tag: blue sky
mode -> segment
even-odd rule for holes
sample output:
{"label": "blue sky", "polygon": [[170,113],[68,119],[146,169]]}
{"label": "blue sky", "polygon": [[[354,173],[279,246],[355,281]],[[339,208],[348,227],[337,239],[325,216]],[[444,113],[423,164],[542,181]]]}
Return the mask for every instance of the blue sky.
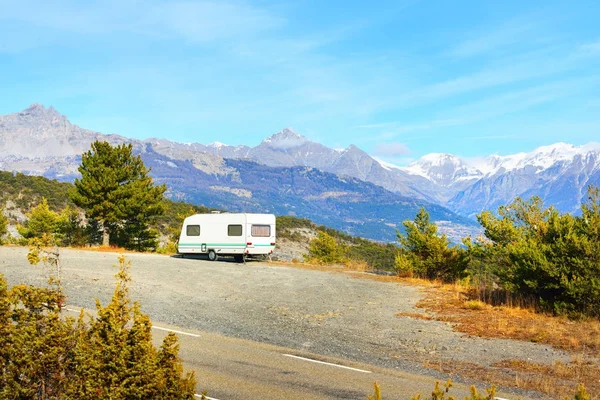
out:
{"label": "blue sky", "polygon": [[600,2],[594,1],[323,1],[301,0],[285,2],[257,1],[17,1],[0,1],[0,115],[18,111],[35,102],[51,105],[81,127],[140,139],[159,137],[184,142],[243,144],[252,146],[285,127],[292,127],[310,139],[338,149],[353,144],[385,160],[402,165],[430,152],[447,152],[466,157],[529,151],[538,146],[563,141],[577,145],[600,140]]}

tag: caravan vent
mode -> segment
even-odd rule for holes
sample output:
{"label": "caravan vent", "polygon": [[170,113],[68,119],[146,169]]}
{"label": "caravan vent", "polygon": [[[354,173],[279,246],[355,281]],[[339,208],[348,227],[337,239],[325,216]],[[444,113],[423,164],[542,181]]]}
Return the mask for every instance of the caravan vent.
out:
{"label": "caravan vent", "polygon": [[211,214],[220,214],[220,211],[219,211],[213,210],[215,211],[211,211]]}

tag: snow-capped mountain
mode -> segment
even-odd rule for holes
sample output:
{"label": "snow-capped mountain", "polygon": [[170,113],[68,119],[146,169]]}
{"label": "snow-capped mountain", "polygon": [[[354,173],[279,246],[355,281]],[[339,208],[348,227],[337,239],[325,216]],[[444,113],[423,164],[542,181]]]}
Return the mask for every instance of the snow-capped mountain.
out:
{"label": "snow-capped mountain", "polygon": [[486,209],[496,210],[498,206],[509,203],[516,197],[528,198],[535,195],[541,197],[547,205],[553,205],[563,212],[577,212],[585,196],[588,185],[600,186],[600,144],[595,143],[579,146],[563,143],[558,143],[540,147],[530,152],[506,156],[489,156],[481,166],[484,176],[467,189],[459,193],[448,201],[447,205],[465,215],[472,216]]}
{"label": "snow-capped mountain", "polygon": [[207,145],[195,143],[178,143],[163,139],[134,140],[115,135],[106,135],[81,128],[70,123],[66,117],[53,109],[34,104],[26,110],[0,117],[0,169],[71,181],[77,176],[82,153],[88,151],[95,140],[105,140],[113,144],[130,143],[135,151],[151,169],[151,174],[157,183],[167,183],[167,195],[172,198],[234,211],[257,212],[271,212],[281,215],[296,215],[357,235],[377,240],[395,241],[397,227],[402,229],[402,221],[413,217],[423,205],[430,211],[432,219],[465,229],[473,229],[473,222],[459,216],[442,206],[411,197],[406,197],[360,179],[347,176],[343,177],[311,167],[327,154],[340,164],[339,168],[352,170],[355,163],[364,174],[380,165],[359,149],[352,146],[343,151],[332,150],[320,144],[312,142],[289,129],[277,133],[253,148],[245,146],[229,146],[219,143]]}
{"label": "snow-capped mountain", "polygon": [[425,192],[437,188],[453,195],[441,203],[464,215],[472,216],[484,210],[496,210],[498,206],[507,204],[517,197],[528,198],[535,195],[540,196],[547,205],[553,205],[563,212],[577,212],[586,192],[587,186],[591,184],[598,186],[600,182],[600,143],[592,143],[580,146],[564,143],[557,143],[540,147],[532,151],[503,156],[491,155],[483,159],[471,160],[464,160],[448,154],[430,154],[402,169],[414,176],[425,178],[434,185],[427,187],[421,184],[417,186]]}
{"label": "snow-capped mountain", "polygon": [[[454,212],[471,217],[484,210],[494,210],[500,205],[509,203],[517,196],[525,198],[538,194],[548,205],[553,205],[563,211],[576,213],[590,183],[600,187],[600,143],[592,143],[582,146],[560,143],[544,146],[529,152],[507,155],[493,155],[477,159],[462,159],[451,154],[437,153],[428,154],[406,167],[399,167],[377,159],[352,144],[347,149],[333,149],[312,141],[290,128],[285,129],[270,136],[254,147],[242,146],[231,146],[224,144],[177,143],[164,139],[133,140],[116,135],[107,135],[83,129],[70,123],[67,118],[53,109],[35,104],[23,111],[0,117],[0,169],[18,171],[69,180],[77,174],[78,158],[95,139],[107,140],[112,143],[132,143],[137,152],[143,154],[158,154],[169,159],[165,163],[178,161],[189,162],[196,169],[217,178],[240,182],[242,174],[227,159],[251,161],[270,167],[309,167],[337,175],[340,179],[353,178],[380,186],[401,196],[450,207]],[[179,179],[175,172],[172,179]]]}
{"label": "snow-capped mountain", "polygon": [[424,156],[417,161],[402,169],[407,172],[414,175],[422,176],[441,186],[451,186],[461,181],[469,181],[481,178],[484,174],[478,169],[468,165],[459,158],[450,154],[440,153],[431,153]]}

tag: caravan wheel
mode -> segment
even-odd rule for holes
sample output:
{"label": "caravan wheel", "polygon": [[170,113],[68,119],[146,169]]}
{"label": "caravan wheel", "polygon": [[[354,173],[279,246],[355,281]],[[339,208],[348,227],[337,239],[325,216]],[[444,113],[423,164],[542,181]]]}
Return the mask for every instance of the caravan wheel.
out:
{"label": "caravan wheel", "polygon": [[219,258],[218,257],[217,253],[213,250],[209,250],[208,255],[208,259],[211,261],[215,261]]}

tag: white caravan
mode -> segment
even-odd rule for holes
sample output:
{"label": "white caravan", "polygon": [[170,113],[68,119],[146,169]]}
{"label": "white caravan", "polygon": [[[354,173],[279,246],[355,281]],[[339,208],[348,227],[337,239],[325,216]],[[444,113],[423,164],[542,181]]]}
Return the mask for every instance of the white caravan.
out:
{"label": "white caravan", "polygon": [[212,213],[210,214],[197,214],[187,217],[184,221],[178,244],[178,253],[184,256],[188,254],[208,254],[209,260],[214,261],[220,256],[233,256],[237,262],[241,262],[248,256],[268,255],[272,254],[275,247],[275,240],[276,234],[275,230],[276,220],[274,214],[228,213]]}

